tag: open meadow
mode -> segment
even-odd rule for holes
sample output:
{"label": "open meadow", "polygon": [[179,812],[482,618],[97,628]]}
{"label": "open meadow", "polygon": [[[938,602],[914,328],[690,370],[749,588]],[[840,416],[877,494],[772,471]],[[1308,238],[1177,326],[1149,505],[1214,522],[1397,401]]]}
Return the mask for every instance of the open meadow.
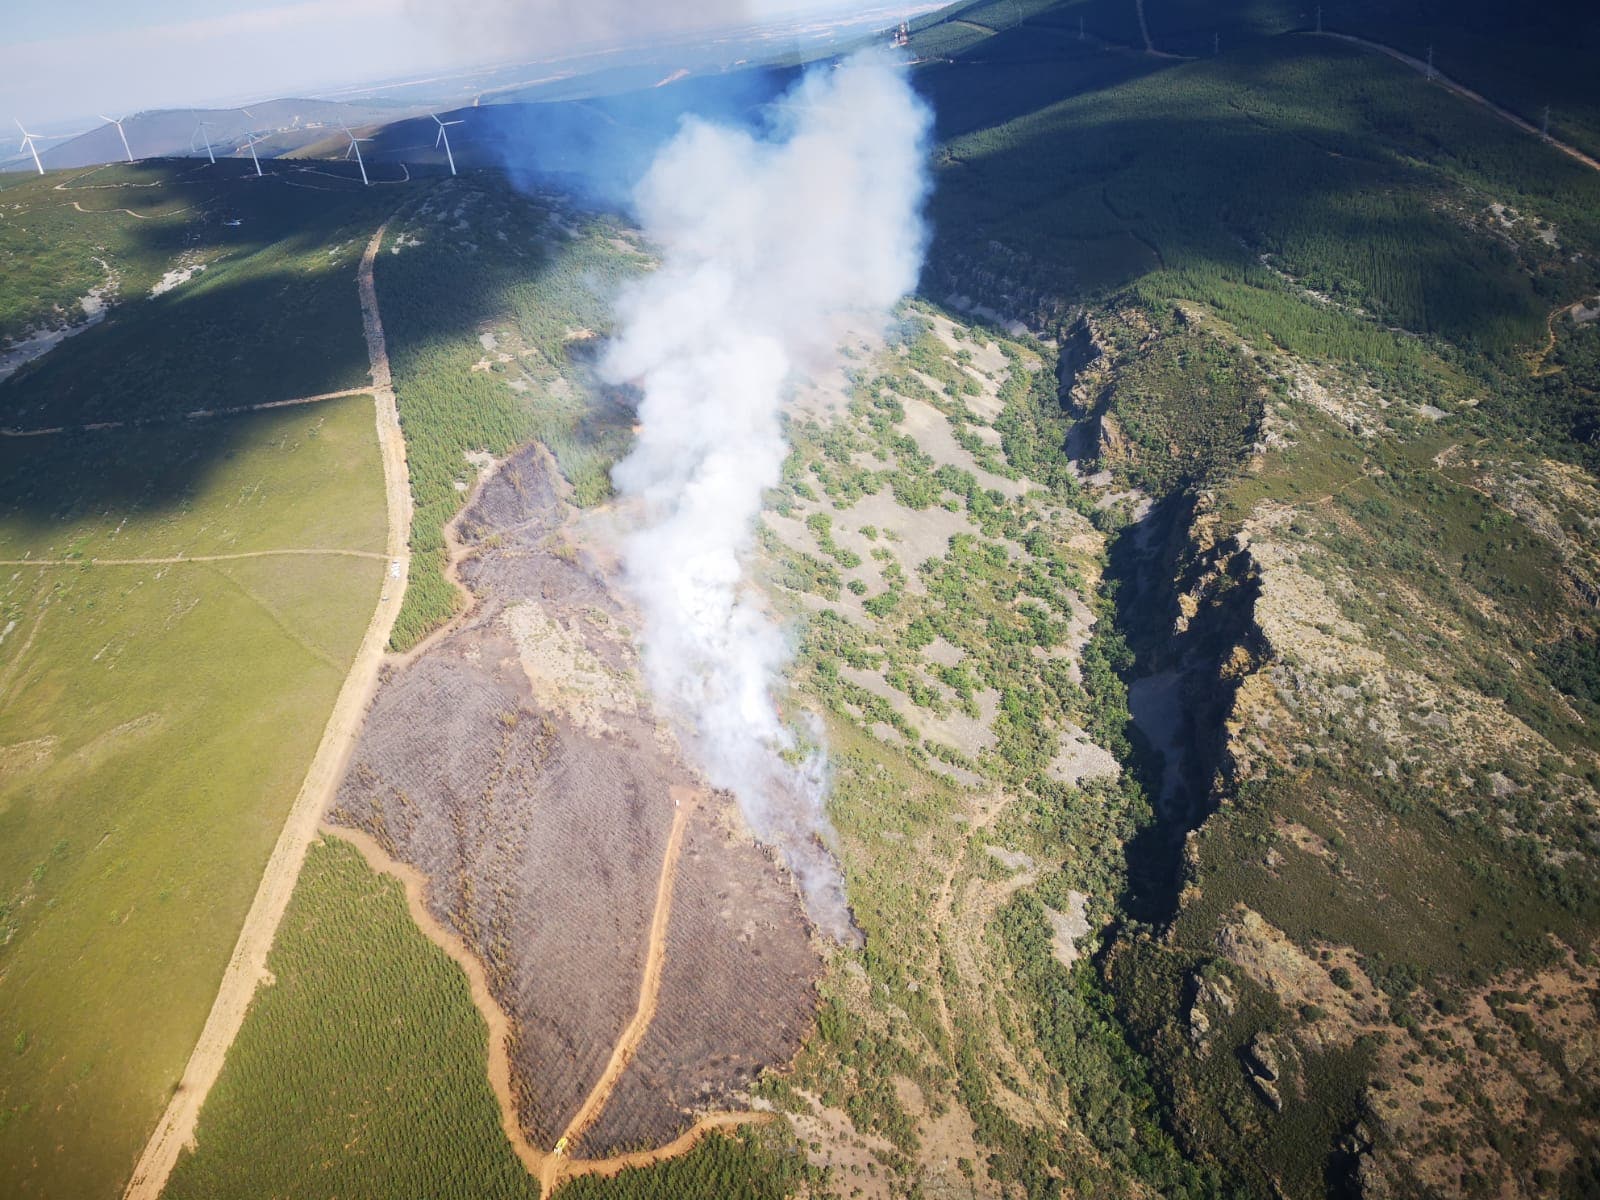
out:
{"label": "open meadow", "polygon": [[[231,419],[239,446],[212,475],[167,501],[107,503],[94,494],[109,456],[179,475],[200,428],[183,438],[87,434],[76,462],[64,451],[48,460],[84,472],[77,498],[54,488],[58,513],[19,513],[29,498],[8,494],[0,535],[8,565],[0,569],[3,782],[0,786],[0,931],[5,1045],[0,1136],[7,1161],[33,1164],[25,1175],[46,1191],[107,1193],[127,1172],[193,1045],[259,876],[371,613],[382,574],[382,506],[369,400],[357,396],[310,409]],[[9,482],[26,476],[16,442],[0,446]],[[216,554],[213,561],[136,561]],[[130,561],[94,563],[92,553]]]}
{"label": "open meadow", "polygon": [[[354,273],[358,244],[331,255],[301,218],[302,261],[270,270],[274,202],[265,187],[237,200],[238,178],[188,183],[176,167],[96,173],[94,207],[131,206],[138,216],[80,214],[53,187],[59,176],[9,189],[0,243],[9,254],[38,236],[55,245],[64,296],[89,285],[85,257],[108,263],[107,316],[0,384],[0,424],[14,431],[66,426],[61,432],[0,438],[0,996],[0,1147],[8,1194],[107,1196],[119,1191],[191,1053],[267,859],[379,596],[386,525],[371,396],[359,392],[300,405],[213,416],[186,415],[359,388],[365,365]],[[9,328],[65,321],[50,292],[6,273]],[[183,252],[208,268],[155,297],[148,295]],[[357,213],[334,211],[328,231],[350,244]],[[241,227],[222,226],[219,214],[240,213]]]}

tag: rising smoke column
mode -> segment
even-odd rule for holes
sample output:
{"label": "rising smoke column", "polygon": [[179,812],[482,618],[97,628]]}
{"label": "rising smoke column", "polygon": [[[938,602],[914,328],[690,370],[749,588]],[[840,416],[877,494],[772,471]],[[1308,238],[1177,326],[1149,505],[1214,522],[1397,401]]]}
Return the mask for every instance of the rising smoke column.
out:
{"label": "rising smoke column", "polygon": [[866,51],[831,69],[814,70],[780,103],[771,138],[691,120],[659,154],[634,194],[643,229],[663,253],[660,269],[625,292],[618,305],[619,332],[603,363],[609,378],[640,383],[642,429],[634,450],[613,471],[618,491],[641,502],[641,525],[625,542],[623,556],[629,585],[642,611],[641,650],[658,708],[679,720],[686,745],[712,786],[733,791],[757,837],[780,848],[799,880],[815,924],[842,940],[853,936],[838,869],[824,849],[826,775],[820,754],[801,758],[773,700],[790,648],[751,590],[745,568],[765,490],[778,485],[787,449],[780,414],[798,362],[821,365],[838,352],[830,333],[844,313],[886,324],[892,308],[916,284],[925,240],[921,209],[927,189],[924,150],[930,115],[890,56]]}

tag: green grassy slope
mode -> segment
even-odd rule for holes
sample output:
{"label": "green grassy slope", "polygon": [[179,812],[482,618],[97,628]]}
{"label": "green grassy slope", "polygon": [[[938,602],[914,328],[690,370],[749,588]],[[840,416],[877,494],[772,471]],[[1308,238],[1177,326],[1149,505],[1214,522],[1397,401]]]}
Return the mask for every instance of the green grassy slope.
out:
{"label": "green grassy slope", "polygon": [[122,276],[129,294],[144,295],[162,276],[184,245],[181,220],[192,196],[215,190],[198,183],[198,170],[192,162],[129,168],[114,165],[89,172],[56,172],[42,177],[21,173],[4,175],[5,199],[0,227],[0,261],[5,268],[0,285],[0,338],[12,337],[31,325],[49,321],[56,309],[72,309],[80,296],[104,282],[107,267]]}
{"label": "green grassy slope", "polygon": [[[1321,5],[1324,29],[1381,42],[1422,60],[1431,46],[1440,71],[1484,94],[1538,126],[1548,105],[1551,133],[1593,153],[1600,144],[1600,95],[1590,66],[1600,49],[1600,24],[1593,11],[1579,4],[1550,3],[1509,6],[1484,0],[1442,4],[1427,0],[1326,0]],[[1315,29],[1317,5],[1271,0],[1218,6],[1195,0],[1145,0],[1153,39],[1162,50],[1203,56],[1211,53],[1217,33],[1230,49],[1254,37]]]}
{"label": "green grassy slope", "polygon": [[335,838],[313,845],[268,963],[274,981],[258,994],[201,1118],[194,1151],[181,1159],[164,1195],[215,1200],[273,1195],[304,1197],[537,1197],[539,1188],[523,1169],[500,1128],[498,1108],[487,1081],[486,1027],[474,1008],[461,970],[412,924],[399,882],[372,874],[355,849]]}
{"label": "green grassy slope", "polygon": [[[125,1176],[192,1049],[263,865],[375,603],[383,563],[371,559],[312,556],[182,564],[5,567],[0,606],[9,635],[0,646],[0,746],[8,761],[0,788],[0,843],[6,1060],[0,1071],[0,1158],[26,1167],[17,1180],[49,1193],[109,1194]],[[6,515],[3,540],[8,558],[79,557],[86,549],[118,557],[276,547],[335,546],[382,552],[382,493],[369,401],[358,397],[305,411],[237,419],[240,447],[219,476],[168,508],[95,507],[92,517],[44,528]],[[142,447],[141,461],[158,472],[189,448],[175,440]],[[281,516],[264,504],[280,480],[298,502]],[[126,451],[107,433],[93,436],[99,455]],[[321,513],[348,513],[351,528],[328,530]],[[296,522],[298,503],[317,516]]]}
{"label": "green grassy slope", "polygon": [[[378,597],[386,519],[370,397],[359,395],[304,407],[0,441],[0,597],[0,1022],[7,1051],[0,1063],[0,1153],[7,1194],[106,1196],[118,1193],[191,1052],[260,874]],[[231,168],[190,179],[169,163],[94,174],[95,192],[54,192],[63,175],[17,185],[0,237],[5,254],[24,254],[33,238],[50,242],[66,297],[79,294],[82,262],[103,259],[117,280],[110,317],[0,384],[0,420],[7,426],[78,422],[245,404],[360,384],[365,362],[353,275],[367,199],[327,198],[310,205],[280,181],[246,182]],[[56,301],[32,276],[4,275],[8,328],[35,321]],[[145,298],[167,269],[204,261],[209,269],[161,297]],[[247,327],[258,349],[249,368],[214,356]],[[148,215],[85,215],[61,206],[68,195]],[[148,559],[259,554],[213,562],[90,563],[90,559]],[[272,243],[294,225],[294,243],[275,267]],[[278,550],[356,550],[362,556],[261,554]]]}
{"label": "green grassy slope", "polygon": [[[1483,218],[1492,202],[1535,213],[1584,242],[1594,237],[1600,180],[1582,166],[1434,88],[1392,60],[1339,44],[1293,38],[1243,50],[1222,60],[1178,66],[1103,93],[1071,99],[953,141],[944,149],[934,212],[946,236],[936,250],[935,271],[984,253],[980,238],[998,240],[1017,256],[1007,279],[1014,298],[1105,295],[1138,279],[1143,293],[1199,297],[1289,351],[1398,364],[1417,357],[1381,327],[1390,324],[1501,354],[1535,339],[1551,304],[1581,289],[1587,269],[1541,243],[1498,246]],[[1309,305],[1285,274],[1346,304]],[[1358,305],[1382,321],[1351,319],[1347,309]]]}
{"label": "green grassy slope", "polygon": [[[358,309],[349,303],[351,277],[368,233],[400,199],[373,188],[364,194],[328,181],[333,191],[276,175],[258,181],[248,167],[227,161],[204,167],[169,160],[82,172],[51,173],[7,190],[7,217],[0,225],[0,339],[78,318],[78,298],[101,286],[113,302],[105,323],[74,338],[71,355],[42,357],[0,385],[0,422],[15,429],[158,417],[202,409],[276,401],[363,385],[367,370]],[[169,270],[205,267],[160,296],[150,294]]]}

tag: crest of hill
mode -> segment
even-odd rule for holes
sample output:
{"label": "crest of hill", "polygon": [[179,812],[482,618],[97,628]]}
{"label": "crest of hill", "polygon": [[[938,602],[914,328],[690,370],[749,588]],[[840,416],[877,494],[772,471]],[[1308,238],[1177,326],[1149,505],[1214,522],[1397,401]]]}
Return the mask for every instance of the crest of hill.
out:
{"label": "crest of hill", "polygon": [[[217,154],[232,153],[251,131],[270,131],[278,153],[327,137],[329,128],[337,134],[340,123],[355,126],[390,121],[417,109],[381,101],[346,102],[301,98],[284,98],[265,101],[243,108],[215,109],[161,109],[136,113],[123,119],[123,129],[136,159],[205,155],[203,145],[197,137],[197,125],[207,121],[212,145]],[[108,123],[39,152],[45,169],[68,169],[119,161],[126,157],[115,125]],[[11,168],[24,162],[20,156],[5,164]]]}

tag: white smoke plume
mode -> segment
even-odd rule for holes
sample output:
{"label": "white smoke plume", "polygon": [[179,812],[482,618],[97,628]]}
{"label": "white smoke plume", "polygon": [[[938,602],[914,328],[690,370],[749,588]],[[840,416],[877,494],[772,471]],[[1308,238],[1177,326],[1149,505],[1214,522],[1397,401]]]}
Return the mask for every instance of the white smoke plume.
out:
{"label": "white smoke plume", "polygon": [[691,120],[657,157],[634,195],[643,228],[662,253],[660,269],[625,292],[618,305],[619,332],[603,363],[608,377],[642,386],[641,428],[636,447],[613,471],[618,491],[641,502],[642,524],[624,543],[626,578],[642,610],[641,646],[646,673],[661,711],[674,716],[709,783],[734,793],[757,836],[780,849],[798,878],[814,923],[842,941],[854,937],[839,872],[826,849],[826,774],[821,754],[802,757],[773,697],[790,654],[786,639],[751,590],[745,571],[765,490],[777,485],[787,451],[781,415],[799,362],[815,365],[837,351],[829,334],[842,314],[887,323],[893,307],[917,282],[925,240],[922,217],[929,113],[886,52],[869,51],[808,75],[781,101],[770,138]]}

